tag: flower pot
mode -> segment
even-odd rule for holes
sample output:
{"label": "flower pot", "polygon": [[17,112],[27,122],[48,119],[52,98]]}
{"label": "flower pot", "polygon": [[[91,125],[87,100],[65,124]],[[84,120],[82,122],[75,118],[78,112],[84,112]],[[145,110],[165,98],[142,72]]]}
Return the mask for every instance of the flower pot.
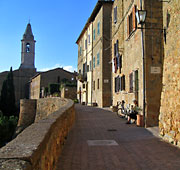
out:
{"label": "flower pot", "polygon": [[136,125],[140,127],[144,127],[144,119],[143,115],[137,114],[137,118]]}

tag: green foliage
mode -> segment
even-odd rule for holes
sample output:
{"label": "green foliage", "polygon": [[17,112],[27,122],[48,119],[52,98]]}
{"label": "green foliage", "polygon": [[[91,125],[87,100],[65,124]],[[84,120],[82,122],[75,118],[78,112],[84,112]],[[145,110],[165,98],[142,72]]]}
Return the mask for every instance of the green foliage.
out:
{"label": "green foliage", "polygon": [[61,82],[60,91],[65,87],[77,87],[77,82],[75,81],[76,82],[66,81],[65,83]]}
{"label": "green foliage", "polygon": [[48,90],[51,95],[55,93],[60,92],[59,88],[60,90],[60,84],[49,84],[49,89]]}
{"label": "green foliage", "polygon": [[2,111],[4,115],[8,116],[15,115],[16,111],[15,98],[15,94],[13,78],[13,73],[12,68],[11,66],[10,72],[8,74],[6,79],[3,83],[1,93],[0,104],[0,108]]}
{"label": "green foliage", "polygon": [[16,125],[17,127],[18,117],[13,116],[7,117],[8,116],[3,116],[3,115],[0,111],[0,147],[1,147],[11,140],[12,140],[12,137],[15,131]]}
{"label": "green foliage", "polygon": [[74,103],[79,103],[78,100],[79,99],[74,99]]}

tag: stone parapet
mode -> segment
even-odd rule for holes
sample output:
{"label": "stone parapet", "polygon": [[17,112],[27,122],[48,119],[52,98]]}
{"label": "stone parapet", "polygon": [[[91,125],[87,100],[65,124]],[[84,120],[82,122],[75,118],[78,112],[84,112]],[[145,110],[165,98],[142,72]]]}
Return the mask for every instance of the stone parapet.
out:
{"label": "stone parapet", "polygon": [[72,100],[67,100],[66,104],[65,104],[56,111],[44,118],[34,123],[27,128],[12,141],[4,147],[0,149],[0,169],[13,170],[11,169],[28,170],[51,170],[55,169],[57,160],[60,154],[69,131],[71,128],[75,119],[75,115],[74,104]]}

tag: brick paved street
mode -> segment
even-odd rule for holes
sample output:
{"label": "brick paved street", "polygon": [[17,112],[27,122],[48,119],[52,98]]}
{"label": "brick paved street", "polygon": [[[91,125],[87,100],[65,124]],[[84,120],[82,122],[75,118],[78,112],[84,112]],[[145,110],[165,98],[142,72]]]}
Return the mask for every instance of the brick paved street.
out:
{"label": "brick paved street", "polygon": [[[68,137],[62,153],[59,159],[57,170],[158,170],[180,170],[180,149],[173,146],[152,135],[149,131],[144,128],[136,127],[135,123],[130,125],[125,124],[126,120],[120,118],[114,113],[107,110],[96,108],[79,105],[76,105],[76,121],[74,126]],[[95,141],[94,145],[89,144],[95,140],[106,140],[106,141]],[[107,140],[113,140],[119,145],[113,145],[114,143],[110,141],[108,143]]]}

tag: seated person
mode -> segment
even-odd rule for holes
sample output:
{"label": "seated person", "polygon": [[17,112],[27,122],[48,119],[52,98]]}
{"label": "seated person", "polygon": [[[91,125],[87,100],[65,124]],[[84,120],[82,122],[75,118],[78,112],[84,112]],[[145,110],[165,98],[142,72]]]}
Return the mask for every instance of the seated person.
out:
{"label": "seated person", "polygon": [[132,101],[134,102],[134,107],[132,104],[131,107],[131,111],[129,115],[128,116],[128,122],[127,120],[126,124],[130,124],[131,123],[131,119],[137,120],[135,119],[137,119],[138,109],[138,105],[137,107],[138,104],[136,100]]}

